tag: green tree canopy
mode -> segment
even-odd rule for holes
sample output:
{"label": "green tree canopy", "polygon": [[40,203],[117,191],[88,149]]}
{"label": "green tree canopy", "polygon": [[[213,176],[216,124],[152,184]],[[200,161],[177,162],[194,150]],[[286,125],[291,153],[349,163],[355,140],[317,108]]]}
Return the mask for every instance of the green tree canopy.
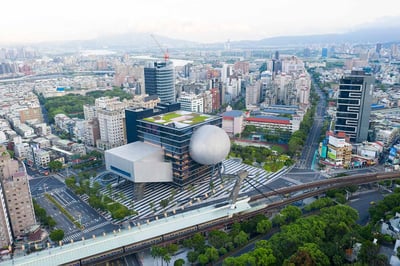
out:
{"label": "green tree canopy", "polygon": [[58,243],[60,241],[64,238],[64,231],[60,229],[58,229],[53,231],[52,231],[49,236],[51,240]]}

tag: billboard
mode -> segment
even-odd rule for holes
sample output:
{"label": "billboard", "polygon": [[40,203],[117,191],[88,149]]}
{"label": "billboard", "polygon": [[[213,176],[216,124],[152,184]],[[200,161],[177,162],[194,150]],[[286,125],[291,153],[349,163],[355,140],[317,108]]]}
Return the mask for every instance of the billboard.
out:
{"label": "billboard", "polygon": [[397,155],[397,149],[394,147],[393,146],[390,150],[390,153],[389,154],[394,157]]}
{"label": "billboard", "polygon": [[337,138],[333,136],[329,136],[329,144],[333,145],[331,146],[340,147],[344,147],[346,143],[345,139],[343,138]]}
{"label": "billboard", "polygon": [[334,150],[330,148],[328,148],[327,157],[331,159],[336,160],[337,155],[336,154],[336,150]]}
{"label": "billboard", "polygon": [[324,160],[327,156],[327,146],[322,146],[321,149],[321,155],[320,153],[321,158],[324,158]]}

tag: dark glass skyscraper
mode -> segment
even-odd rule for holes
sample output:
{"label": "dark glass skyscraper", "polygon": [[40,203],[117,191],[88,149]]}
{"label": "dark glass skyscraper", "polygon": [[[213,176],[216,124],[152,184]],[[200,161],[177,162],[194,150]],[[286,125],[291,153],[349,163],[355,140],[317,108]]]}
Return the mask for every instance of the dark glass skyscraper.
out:
{"label": "dark glass skyscraper", "polygon": [[335,130],[337,132],[341,131],[346,133],[350,138],[350,142],[357,143],[362,142],[367,140],[369,125],[369,120],[371,109],[373,86],[374,79],[371,75],[367,75],[364,71],[352,71],[350,75],[345,76],[340,80],[339,89],[339,93],[337,103],[337,108]]}
{"label": "dark glass skyscraper", "polygon": [[145,88],[145,92],[150,95],[157,95],[160,99],[161,103],[175,102],[175,93],[174,74],[174,70],[173,66],[171,62],[154,62],[154,64],[148,67],[144,67]]}

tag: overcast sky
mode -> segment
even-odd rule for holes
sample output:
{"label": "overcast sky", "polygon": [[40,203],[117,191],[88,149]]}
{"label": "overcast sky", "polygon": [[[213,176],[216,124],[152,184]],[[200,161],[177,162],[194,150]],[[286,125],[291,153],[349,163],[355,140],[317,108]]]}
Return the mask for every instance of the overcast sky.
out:
{"label": "overcast sky", "polygon": [[89,39],[102,35],[113,33],[122,33],[131,31],[152,33],[169,37],[201,42],[210,42],[231,40],[258,39],[275,36],[308,34],[331,33],[348,31],[366,23],[373,23],[377,18],[396,16],[400,16],[400,2],[396,0],[288,0],[200,0],[58,0],[6,0],[1,2],[0,37],[0,42],[32,42],[54,40]]}

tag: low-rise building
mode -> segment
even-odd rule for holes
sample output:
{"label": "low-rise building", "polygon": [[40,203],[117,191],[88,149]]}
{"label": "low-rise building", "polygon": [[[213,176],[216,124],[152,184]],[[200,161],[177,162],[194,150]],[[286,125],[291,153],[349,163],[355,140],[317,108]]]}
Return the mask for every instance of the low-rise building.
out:
{"label": "low-rise building", "polygon": [[232,110],[230,111],[224,112],[222,115],[222,127],[229,136],[234,136],[242,133],[244,126],[244,115],[242,111],[236,110]]}
{"label": "low-rise building", "polygon": [[328,132],[328,137],[321,143],[319,151],[321,160],[327,163],[336,167],[350,167],[352,160],[352,145],[349,141],[349,139],[344,132],[338,132],[335,136],[333,132]]}

